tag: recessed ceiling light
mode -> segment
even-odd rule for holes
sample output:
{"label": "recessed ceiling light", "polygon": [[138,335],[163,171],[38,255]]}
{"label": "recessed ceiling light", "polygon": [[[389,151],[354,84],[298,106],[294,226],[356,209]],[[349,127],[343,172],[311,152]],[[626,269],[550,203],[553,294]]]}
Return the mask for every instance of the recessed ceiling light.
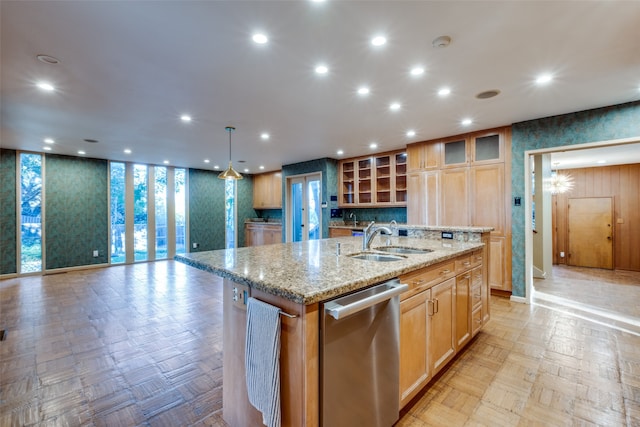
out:
{"label": "recessed ceiling light", "polygon": [[424,74],[424,68],[419,66],[416,66],[410,70],[410,74],[413,76],[418,76]]}
{"label": "recessed ceiling light", "polygon": [[210,163],[210,160],[209,159],[204,159],[204,163],[208,163],[206,164]]}
{"label": "recessed ceiling light", "polygon": [[43,81],[37,83],[37,87],[44,91],[51,92],[55,90],[55,88],[51,83]]}
{"label": "recessed ceiling light", "polygon": [[552,80],[552,75],[550,74],[542,74],[536,78],[536,83],[540,85],[542,85],[548,83]]}
{"label": "recessed ceiling light", "polygon": [[247,169],[246,167],[244,170],[245,173],[248,173],[249,171],[248,167]]}
{"label": "recessed ceiling light", "polygon": [[374,142],[373,142],[369,144],[369,148],[374,149],[376,149],[378,146],[378,144]]}
{"label": "recessed ceiling light", "polygon": [[257,33],[252,36],[252,39],[255,43],[260,44],[265,44],[268,42],[268,38],[265,34],[259,33]]}
{"label": "recessed ceiling light", "polygon": [[329,73],[328,72],[328,67],[325,65],[321,64],[316,66],[315,71],[317,74],[321,74],[321,75]]}
{"label": "recessed ceiling light", "polygon": [[413,130],[409,130],[406,132],[406,136],[408,137],[412,137],[416,135],[416,132]]}
{"label": "recessed ceiling light", "polygon": [[336,154],[340,156],[344,154],[344,151],[340,149],[338,150],[337,150]]}
{"label": "recessed ceiling light", "polygon": [[81,150],[80,149],[77,153],[80,155],[85,155],[86,153],[85,151]]}
{"label": "recessed ceiling light", "polygon": [[170,163],[169,160],[164,160],[163,163],[165,164],[169,164]]}
{"label": "recessed ceiling light", "polygon": [[444,87],[438,91],[438,95],[442,97],[448,96],[451,92],[450,88]]}
{"label": "recessed ceiling light", "polygon": [[44,148],[43,146],[43,150],[47,151],[51,151],[53,149],[49,146],[45,146]]}
{"label": "recessed ceiling light", "polygon": [[389,107],[391,111],[396,111],[400,110],[401,106],[401,104],[397,102],[392,102]]}
{"label": "recessed ceiling light", "polygon": [[266,140],[268,140],[270,137],[271,136],[267,133],[262,133],[261,135],[261,139]]}
{"label": "recessed ceiling light", "polygon": [[192,121],[192,117],[190,115],[184,114],[179,118],[184,122],[190,122]]}
{"label": "recessed ceiling light", "polygon": [[595,163],[600,164],[604,164],[608,161],[604,160],[599,160]]}
{"label": "recessed ceiling light", "polygon": [[259,168],[260,170],[264,170],[266,168],[262,165],[260,165]]}
{"label": "recessed ceiling light", "polygon": [[43,141],[48,144],[53,144],[56,142],[51,138],[45,138]]}
{"label": "recessed ceiling light", "polygon": [[326,1],[324,0],[310,0],[314,3],[323,3]]}
{"label": "recessed ceiling light", "polygon": [[48,64],[55,65],[60,63],[60,61],[56,58],[48,55],[40,54],[35,57],[40,61]]}
{"label": "recessed ceiling light", "polygon": [[357,93],[360,95],[367,95],[370,93],[370,89],[369,88],[365,86],[362,86],[358,88]]}
{"label": "recessed ceiling light", "polygon": [[470,118],[466,118],[462,120],[461,123],[464,126],[468,126],[472,124],[473,122]]}
{"label": "recessed ceiling light", "polygon": [[371,39],[371,44],[374,46],[381,46],[385,44],[386,44],[387,40],[386,37],[379,35],[380,36],[376,36]]}
{"label": "recessed ceiling light", "polygon": [[219,169],[219,165],[214,165],[214,169]]}
{"label": "recessed ceiling light", "polygon": [[132,152],[132,150],[130,149],[124,149],[124,153],[127,154],[131,154]]}

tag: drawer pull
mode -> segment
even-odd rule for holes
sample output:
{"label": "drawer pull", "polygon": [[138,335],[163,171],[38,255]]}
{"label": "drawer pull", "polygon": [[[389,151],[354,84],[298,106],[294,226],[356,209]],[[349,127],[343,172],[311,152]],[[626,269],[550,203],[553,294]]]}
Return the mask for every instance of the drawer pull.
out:
{"label": "drawer pull", "polygon": [[474,296],[473,294],[474,298],[480,299],[481,297],[481,295],[479,294],[474,294]]}
{"label": "drawer pull", "polygon": [[468,274],[464,276],[464,279],[467,279],[468,280],[472,277]]}
{"label": "drawer pull", "polygon": [[440,272],[441,275],[450,273],[452,271],[448,269],[445,269]]}
{"label": "drawer pull", "polygon": [[469,266],[470,264],[470,262],[468,261],[466,261],[464,262],[463,263],[464,266]]}
{"label": "drawer pull", "polygon": [[423,279],[417,279],[413,281],[414,286],[415,285],[419,285],[425,282],[425,280]]}

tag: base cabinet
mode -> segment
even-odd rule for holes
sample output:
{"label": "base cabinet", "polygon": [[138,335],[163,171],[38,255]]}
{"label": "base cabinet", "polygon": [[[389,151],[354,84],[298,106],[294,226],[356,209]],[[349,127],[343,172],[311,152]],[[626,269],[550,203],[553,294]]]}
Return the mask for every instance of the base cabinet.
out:
{"label": "base cabinet", "polygon": [[[409,290],[401,295],[400,310],[400,407],[403,407],[424,388],[439,371],[443,369],[480,329],[489,315],[488,298],[482,297],[489,292],[488,288],[485,259],[489,248],[485,247],[481,250],[401,276],[400,281],[409,285]],[[488,241],[488,233],[484,238]]]}
{"label": "base cabinet", "polygon": [[278,243],[282,243],[282,226],[279,224],[257,223],[247,223],[245,226],[245,247],[254,246],[258,246]]}

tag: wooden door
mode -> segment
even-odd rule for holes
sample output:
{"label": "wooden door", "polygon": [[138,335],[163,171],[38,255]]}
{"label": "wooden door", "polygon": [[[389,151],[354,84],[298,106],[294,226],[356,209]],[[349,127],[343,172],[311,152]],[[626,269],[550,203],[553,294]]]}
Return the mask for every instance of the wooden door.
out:
{"label": "wooden door", "polygon": [[574,266],[613,269],[612,221],[613,201],[611,197],[597,197],[595,198],[568,198],[568,235],[569,247],[568,264]]}
{"label": "wooden door", "polygon": [[472,204],[472,214],[471,225],[476,226],[489,226],[494,228],[492,234],[501,235],[505,235],[505,225],[504,168],[504,164],[495,164],[491,165],[472,167],[470,171],[471,172],[470,185],[471,189],[469,197],[473,199]]}

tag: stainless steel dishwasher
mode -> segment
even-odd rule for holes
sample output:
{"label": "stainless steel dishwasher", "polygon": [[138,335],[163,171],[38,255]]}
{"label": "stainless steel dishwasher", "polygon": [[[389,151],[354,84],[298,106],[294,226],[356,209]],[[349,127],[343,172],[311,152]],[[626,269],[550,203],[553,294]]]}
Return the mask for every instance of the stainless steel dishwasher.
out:
{"label": "stainless steel dishwasher", "polygon": [[409,288],[395,279],[322,304],[321,317],[321,419],[322,425],[328,427],[353,426],[390,427],[399,419],[399,294]]}

